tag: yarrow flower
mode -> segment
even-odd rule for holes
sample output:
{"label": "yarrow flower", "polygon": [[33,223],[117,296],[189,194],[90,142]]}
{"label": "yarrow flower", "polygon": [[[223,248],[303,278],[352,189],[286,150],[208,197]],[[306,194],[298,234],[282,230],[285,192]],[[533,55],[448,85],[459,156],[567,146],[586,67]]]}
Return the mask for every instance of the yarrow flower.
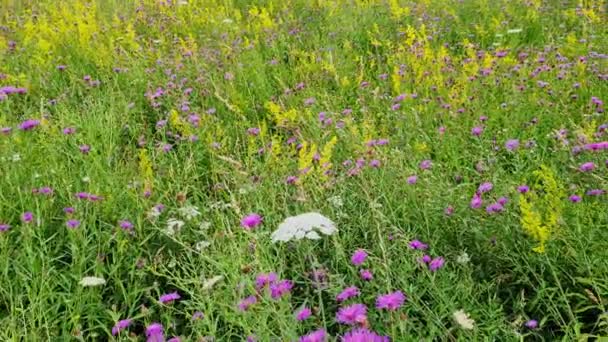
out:
{"label": "yarrow flower", "polygon": [[160,296],[159,301],[160,303],[165,304],[170,303],[176,300],[179,300],[181,297],[178,292],[174,292],[170,293],[164,294]]}
{"label": "yarrow flower", "polygon": [[359,296],[360,293],[358,288],[356,286],[352,286],[345,289],[335,297],[338,302],[342,302],[349,299],[354,297]]}
{"label": "yarrow flower", "polygon": [[80,281],[79,284],[84,287],[90,287],[104,285],[107,281],[103,278],[96,277],[90,276],[85,276],[87,277],[83,277]]}
{"label": "yarrow flower", "polygon": [[241,221],[241,225],[244,229],[249,230],[255,228],[261,224],[263,220],[261,216],[258,214],[253,213],[244,217]]}
{"label": "yarrow flower", "polygon": [[312,313],[311,309],[307,307],[304,307],[297,312],[296,313],[296,320],[301,321],[308,319],[312,314]]}
{"label": "yarrow flower", "polygon": [[349,332],[342,336],[340,340],[342,342],[390,342],[390,338],[386,336],[381,336],[372,331],[363,328],[361,329],[356,329]]}
{"label": "yarrow flower", "polygon": [[319,329],[301,337],[300,336],[299,342],[325,342],[327,339],[327,335],[324,329]]}
{"label": "yarrow flower", "polygon": [[112,335],[115,336],[119,334],[120,332],[121,331],[127,328],[131,325],[132,321],[131,319],[125,319],[117,322],[112,329]]}
{"label": "yarrow flower", "polygon": [[279,226],[277,230],[272,233],[271,238],[272,242],[286,242],[293,239],[298,240],[305,238],[310,239],[320,239],[321,237],[319,233],[326,235],[332,235],[338,231],[335,225],[330,219],[318,213],[312,212],[286,218]]}
{"label": "yarrow flower", "polygon": [[355,265],[358,266],[364,263],[368,255],[363,249],[357,249],[353,254],[351,258],[351,262]]}
{"label": "yarrow flower", "polygon": [[400,290],[395,292],[378,296],[376,300],[376,308],[381,309],[386,309],[392,311],[397,309],[402,306],[406,299],[406,297]]}
{"label": "yarrow flower", "polygon": [[361,324],[367,322],[367,307],[363,304],[353,304],[348,306],[340,308],[336,315],[336,319],[338,323],[349,325]]}
{"label": "yarrow flower", "polygon": [[459,310],[453,313],[453,317],[457,324],[462,328],[466,330],[470,330],[474,329],[475,320],[474,322],[474,320],[470,318],[468,314],[462,310]]}

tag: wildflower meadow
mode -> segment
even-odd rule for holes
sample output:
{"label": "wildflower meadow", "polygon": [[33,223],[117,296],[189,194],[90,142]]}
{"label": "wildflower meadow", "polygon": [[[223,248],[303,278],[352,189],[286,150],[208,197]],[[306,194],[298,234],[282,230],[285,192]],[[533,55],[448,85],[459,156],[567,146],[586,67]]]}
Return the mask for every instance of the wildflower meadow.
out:
{"label": "wildflower meadow", "polygon": [[599,0],[0,0],[0,341],[245,341],[249,342],[524,341],[608,341],[608,3]]}

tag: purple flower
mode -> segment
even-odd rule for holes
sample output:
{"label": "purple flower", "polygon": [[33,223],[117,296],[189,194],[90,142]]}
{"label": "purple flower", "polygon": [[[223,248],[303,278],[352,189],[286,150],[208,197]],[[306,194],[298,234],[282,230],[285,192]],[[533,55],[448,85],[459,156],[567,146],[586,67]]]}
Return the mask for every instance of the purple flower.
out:
{"label": "purple flower", "polygon": [[191,318],[193,321],[200,320],[204,318],[204,314],[200,311],[197,311],[192,314],[192,318]]}
{"label": "purple flower", "polygon": [[576,195],[571,195],[570,197],[569,195],[569,200],[574,203],[577,203],[581,201],[583,199],[580,196]]}
{"label": "purple flower", "polygon": [[450,216],[452,215],[454,211],[454,207],[450,206],[449,206],[445,208],[444,213],[446,216]]}
{"label": "purple flower", "polygon": [[494,213],[498,213],[503,211],[504,207],[499,203],[495,203],[488,205],[486,208],[486,212],[490,214]]}
{"label": "purple flower", "polygon": [[29,119],[19,124],[18,128],[24,131],[28,131],[31,130],[36,127],[40,125],[40,120],[30,119]]}
{"label": "purple flower", "polygon": [[353,254],[351,258],[351,262],[355,265],[358,266],[362,264],[364,262],[368,255],[363,249],[357,249]]}
{"label": "purple flower", "polygon": [[400,290],[395,292],[378,296],[376,300],[376,309],[386,309],[390,311],[393,311],[397,309],[402,306],[406,299],[406,297]]}
{"label": "purple flower", "polygon": [[175,336],[173,337],[166,341],[169,342],[181,342],[181,338],[179,336]]}
{"label": "purple flower", "polygon": [[242,300],[241,301],[238,305],[239,310],[243,311],[247,311],[251,306],[257,303],[257,299],[254,295],[247,297]]}
{"label": "purple flower", "polygon": [[32,212],[24,212],[21,217],[22,221],[26,223],[31,223],[33,221],[34,217]]}
{"label": "purple flower", "polygon": [[476,193],[475,193],[473,197],[470,202],[470,207],[474,209],[477,209],[481,207],[482,205],[482,199],[480,195]]}
{"label": "purple flower", "polygon": [[371,271],[366,269],[362,269],[361,271],[360,269],[360,275],[361,279],[365,281],[369,281],[373,279],[373,275]]}
{"label": "purple flower", "polygon": [[487,182],[480,184],[477,191],[481,194],[482,193],[486,193],[492,190],[493,188],[493,184],[489,182]]}
{"label": "purple flower", "polygon": [[370,161],[369,166],[375,168],[381,167],[380,166],[380,161],[376,159],[374,159]]}
{"label": "purple flower", "polygon": [[170,293],[164,294],[160,296],[159,301],[161,304],[165,304],[170,303],[176,300],[179,300],[181,297],[178,292],[174,292]]}
{"label": "purple flower", "polygon": [[254,213],[253,213],[244,217],[241,221],[241,226],[246,230],[250,230],[258,226],[262,223],[263,218],[258,214]]}
{"label": "purple flower", "polygon": [[417,176],[416,175],[412,175],[407,178],[407,183],[411,185],[416,184],[417,180]]}
{"label": "purple flower", "polygon": [[343,342],[390,342],[390,338],[386,336],[382,336],[378,335],[374,332],[363,328],[357,329],[350,331],[341,337],[340,341]]}
{"label": "purple flower", "polygon": [[604,190],[600,189],[591,189],[586,192],[586,195],[591,196],[597,196],[602,195],[606,192]]}
{"label": "purple flower", "polygon": [[285,184],[289,184],[291,185],[297,183],[298,179],[298,178],[299,177],[291,175],[293,176],[288,176],[285,181],[287,183]]}
{"label": "purple flower", "polygon": [[315,331],[314,331],[307,335],[300,337],[299,342],[325,342],[327,339],[327,335],[324,329],[320,329]]}
{"label": "purple flower", "polygon": [[276,273],[272,272],[266,274],[265,273],[259,274],[256,278],[256,289],[260,290],[269,285],[273,284],[277,281],[278,277]]}
{"label": "purple flower", "polygon": [[423,160],[419,165],[419,166],[422,170],[426,170],[430,169],[432,165],[432,161],[430,160]]}
{"label": "purple flower", "polygon": [[523,194],[527,193],[528,191],[529,193],[530,188],[526,185],[522,185],[517,188],[518,192],[519,192]]}
{"label": "purple flower", "polygon": [[66,226],[71,229],[75,229],[76,228],[80,225],[80,221],[73,219],[71,219],[66,222]]}
{"label": "purple flower", "polygon": [[589,143],[591,144],[584,145],[584,149],[587,150],[593,151],[604,150],[608,149],[608,141],[603,141],[605,142]]}
{"label": "purple flower", "polygon": [[508,198],[503,196],[504,197],[500,197],[497,201],[497,203],[503,206],[507,204],[508,202]]}
{"label": "purple flower", "polygon": [[481,135],[483,131],[483,127],[479,126],[475,126],[477,127],[473,127],[471,131],[471,134],[475,136],[479,136]]}
{"label": "purple flower", "polygon": [[285,295],[289,293],[293,287],[293,283],[289,280],[282,280],[272,284],[271,283],[269,287],[272,300],[273,299],[278,299]]}
{"label": "purple flower", "polygon": [[367,307],[363,304],[352,304],[352,305],[340,308],[336,315],[336,319],[338,323],[346,324],[347,325],[352,325],[359,324],[367,322]]}
{"label": "purple flower", "polygon": [[119,226],[124,230],[131,231],[134,227],[134,225],[130,222],[126,220],[122,220],[120,221],[119,222]]}
{"label": "purple flower", "polygon": [[595,164],[592,162],[587,162],[580,165],[579,170],[582,172],[586,172],[591,171],[595,169]]}
{"label": "purple flower", "polygon": [[69,214],[73,214],[75,211],[76,210],[72,207],[67,207],[63,208],[64,213]]}
{"label": "purple flower", "polygon": [[423,257],[419,259],[420,263],[428,264],[431,260],[431,257],[428,255],[424,255]]}
{"label": "purple flower", "polygon": [[538,321],[533,319],[526,321],[525,326],[529,329],[536,329],[538,326]]}
{"label": "purple flower", "polygon": [[90,151],[91,147],[89,145],[83,144],[84,145],[80,145],[79,148],[80,152],[84,154],[88,154]]}
{"label": "purple flower", "polygon": [[356,286],[352,286],[345,289],[335,297],[338,302],[342,302],[349,299],[354,297],[359,296],[360,293],[358,288]]}
{"label": "purple flower", "polygon": [[1,133],[5,135],[7,135],[11,133],[12,129],[11,127],[3,127],[1,128],[0,129],[0,133]]}
{"label": "purple flower", "polygon": [[435,271],[443,267],[445,262],[444,258],[442,257],[439,257],[432,259],[429,264],[429,269],[434,272]]}
{"label": "purple flower", "polygon": [[0,232],[5,232],[11,228],[12,227],[8,224],[2,223],[0,223]]}
{"label": "purple flower", "polygon": [[259,135],[260,131],[260,128],[255,127],[253,128],[249,128],[247,131],[248,134],[252,136],[256,136]]}
{"label": "purple flower", "polygon": [[72,127],[68,127],[63,129],[63,134],[68,135],[74,134],[76,130],[76,129]]}
{"label": "purple flower", "polygon": [[512,151],[518,148],[519,146],[519,140],[515,139],[509,139],[511,140],[507,140],[505,144],[505,148],[510,151]]}
{"label": "purple flower", "polygon": [[123,330],[127,328],[131,325],[132,321],[131,319],[125,319],[117,322],[112,329],[112,335],[115,336],[119,334],[121,330]]}
{"label": "purple flower", "polygon": [[146,328],[146,332],[147,342],[163,342],[165,341],[164,337],[163,326],[159,323],[153,323]]}
{"label": "purple flower", "polygon": [[296,314],[296,320],[301,321],[308,319],[312,314],[312,313],[311,309],[307,307],[303,307],[303,308],[299,310]]}
{"label": "purple flower", "polygon": [[409,244],[409,248],[417,250],[424,250],[428,249],[428,245],[418,240],[412,240]]}

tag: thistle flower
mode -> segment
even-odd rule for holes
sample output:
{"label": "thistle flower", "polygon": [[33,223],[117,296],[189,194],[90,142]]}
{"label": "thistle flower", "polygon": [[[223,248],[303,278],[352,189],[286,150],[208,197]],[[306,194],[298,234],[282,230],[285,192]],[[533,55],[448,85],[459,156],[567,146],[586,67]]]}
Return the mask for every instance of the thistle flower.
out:
{"label": "thistle flower", "polygon": [[130,231],[133,230],[134,226],[130,221],[124,220],[122,220],[118,222],[120,227],[121,228],[126,231]]}
{"label": "thistle flower", "polygon": [[262,223],[263,219],[259,214],[252,213],[244,217],[241,221],[241,226],[246,230],[250,230],[255,228],[258,226]]}
{"label": "thistle flower", "polygon": [[412,175],[407,178],[407,183],[411,185],[416,184],[417,182],[417,177],[416,175]]}
{"label": "thistle flower", "polygon": [[471,128],[471,134],[475,136],[479,136],[481,135],[483,131],[483,127],[479,126],[478,126]]}
{"label": "thistle flower", "polygon": [[505,148],[510,151],[512,151],[518,148],[519,146],[519,140],[515,139],[509,139],[511,140],[507,140],[505,144]]}
{"label": "thistle flower", "polygon": [[273,299],[278,299],[285,295],[289,293],[293,287],[293,283],[289,280],[282,280],[275,283],[271,284],[270,284],[269,288],[272,300]]}
{"label": "thistle flower", "polygon": [[376,309],[385,309],[391,311],[395,310],[402,306],[406,299],[406,297],[400,290],[395,292],[378,296],[376,300]]}
{"label": "thistle flower", "polygon": [[443,257],[439,257],[432,259],[429,264],[429,269],[434,272],[435,271],[436,271],[444,266],[445,261]]}
{"label": "thistle flower", "polygon": [[417,250],[424,250],[428,249],[428,245],[418,240],[413,240],[408,244],[409,248]]}
{"label": "thistle flower", "polygon": [[22,221],[25,223],[31,223],[33,221],[34,217],[33,213],[29,212],[24,212],[21,216]]}
{"label": "thistle flower", "polygon": [[529,186],[525,185],[520,185],[522,186],[518,186],[517,191],[520,193],[524,194],[528,192],[529,192],[530,189]]}
{"label": "thistle flower", "polygon": [[580,196],[576,195],[571,195],[570,197],[569,195],[569,200],[574,203],[577,203],[581,201],[583,199]]}
{"label": "thistle flower", "polygon": [[147,342],[165,342],[163,327],[160,323],[153,323],[146,328],[146,332],[145,333],[147,338]]}
{"label": "thistle flower", "polygon": [[580,165],[579,170],[582,172],[587,172],[591,171],[595,169],[595,164],[592,162],[587,162]]}
{"label": "thistle flower", "polygon": [[80,221],[73,219],[71,219],[66,222],[66,226],[71,229],[75,229],[76,228],[80,225]]}
{"label": "thistle flower", "polygon": [[361,279],[365,281],[369,281],[373,279],[373,275],[371,271],[366,269],[362,269],[361,271],[360,269],[360,275]]}
{"label": "thistle flower", "polygon": [[526,321],[525,326],[529,329],[536,329],[538,326],[538,321],[533,319]]}
{"label": "thistle flower", "polygon": [[474,209],[477,209],[481,207],[482,205],[482,199],[480,195],[476,193],[475,193],[473,197],[470,202],[470,207]]}
{"label": "thistle flower", "polygon": [[28,119],[19,124],[19,129],[23,131],[27,131],[31,130],[36,127],[40,125],[40,120],[30,119]]}
{"label": "thistle flower", "polygon": [[170,293],[164,294],[160,296],[159,301],[161,304],[165,304],[170,303],[174,301],[179,300],[181,297],[178,292],[174,292]]}
{"label": "thistle flower", "polygon": [[276,273],[272,272],[268,273],[263,273],[258,275],[255,282],[256,284],[256,289],[260,290],[267,286],[273,284],[277,281],[278,277]]}
{"label": "thistle flower", "polygon": [[354,297],[359,296],[360,293],[358,288],[356,286],[352,286],[345,289],[336,296],[336,301],[341,302],[342,302]]}
{"label": "thistle flower", "polygon": [[9,224],[1,223],[0,224],[0,232],[4,232],[8,231],[11,227]]}
{"label": "thistle flower", "polygon": [[238,305],[239,310],[242,311],[246,311],[253,305],[257,303],[257,298],[254,296],[249,296],[240,301],[240,302]]}
{"label": "thistle flower", "polygon": [[85,145],[80,145],[79,148],[80,152],[84,154],[88,154],[90,151],[91,147],[89,145],[83,144]]}
{"label": "thistle flower", "polygon": [[126,319],[118,321],[113,327],[112,330],[112,335],[115,336],[119,334],[120,332],[121,331],[127,328],[131,325],[132,321],[131,319]]}
{"label": "thistle flower", "polygon": [[297,312],[296,313],[296,320],[301,321],[303,321],[309,318],[312,314],[312,313],[311,309],[307,307],[303,307]]}
{"label": "thistle flower", "polygon": [[489,182],[487,182],[480,184],[480,186],[478,188],[478,193],[483,194],[481,193],[486,193],[492,190],[493,186],[493,184]]}
{"label": "thistle flower", "polygon": [[419,165],[420,169],[425,170],[427,170],[431,168],[432,166],[432,161],[430,160],[423,160]]}
{"label": "thistle flower", "polygon": [[363,249],[357,249],[353,254],[351,258],[351,262],[355,265],[358,266],[362,264],[364,262],[368,255]]}
{"label": "thistle flower", "polygon": [[363,304],[353,304],[348,306],[340,308],[336,315],[336,319],[338,323],[349,325],[361,324],[367,322],[367,307]]}

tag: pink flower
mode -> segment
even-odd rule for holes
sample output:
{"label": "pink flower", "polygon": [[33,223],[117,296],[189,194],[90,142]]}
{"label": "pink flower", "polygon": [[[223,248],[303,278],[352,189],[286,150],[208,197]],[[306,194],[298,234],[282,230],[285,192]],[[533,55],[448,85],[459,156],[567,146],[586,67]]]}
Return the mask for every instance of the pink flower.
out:
{"label": "pink flower", "polygon": [[360,293],[358,288],[354,286],[352,286],[345,289],[335,297],[338,302],[342,302],[348,299],[358,296]]}
{"label": "pink flower", "polygon": [[406,299],[406,297],[400,290],[395,292],[384,295],[378,296],[376,302],[376,308],[381,309],[386,309],[392,311],[397,309],[402,306]]}
{"label": "pink flower", "polygon": [[365,281],[369,281],[373,279],[373,275],[371,271],[366,269],[362,269],[361,271],[360,269],[360,275],[361,279]]}
{"label": "pink flower", "polygon": [[595,164],[592,162],[587,162],[580,165],[579,170],[582,172],[586,172],[591,171],[595,169]]}
{"label": "pink flower", "polygon": [[409,247],[412,249],[419,250],[424,250],[428,249],[428,245],[421,242],[422,241],[416,240],[414,240],[409,243]]}
{"label": "pink flower", "polygon": [[302,321],[308,319],[312,314],[312,313],[311,309],[307,307],[303,307],[303,308],[299,310],[296,314],[296,318],[298,321]]}
{"label": "pink flower", "polygon": [[340,308],[337,313],[336,318],[337,322],[348,325],[352,325],[364,323],[367,321],[367,307],[363,304],[352,304],[352,305]]}
{"label": "pink flower", "polygon": [[173,293],[164,294],[160,296],[159,301],[160,303],[165,304],[172,302],[176,300],[179,300],[181,297],[178,292],[171,292]]}
{"label": "pink flower", "polygon": [[351,262],[355,265],[358,266],[362,264],[366,259],[368,255],[363,249],[357,249],[353,254],[351,258]]}
{"label": "pink flower", "polygon": [[258,226],[262,223],[263,219],[259,214],[253,213],[244,217],[241,221],[241,225],[244,229],[249,230],[250,230],[257,227]]}
{"label": "pink flower", "polygon": [[443,267],[445,262],[444,258],[442,257],[439,257],[432,259],[429,264],[429,269],[434,272],[435,271]]}
{"label": "pink flower", "polygon": [[471,200],[470,205],[471,208],[476,209],[480,208],[482,205],[482,199],[480,195],[476,193]]}

